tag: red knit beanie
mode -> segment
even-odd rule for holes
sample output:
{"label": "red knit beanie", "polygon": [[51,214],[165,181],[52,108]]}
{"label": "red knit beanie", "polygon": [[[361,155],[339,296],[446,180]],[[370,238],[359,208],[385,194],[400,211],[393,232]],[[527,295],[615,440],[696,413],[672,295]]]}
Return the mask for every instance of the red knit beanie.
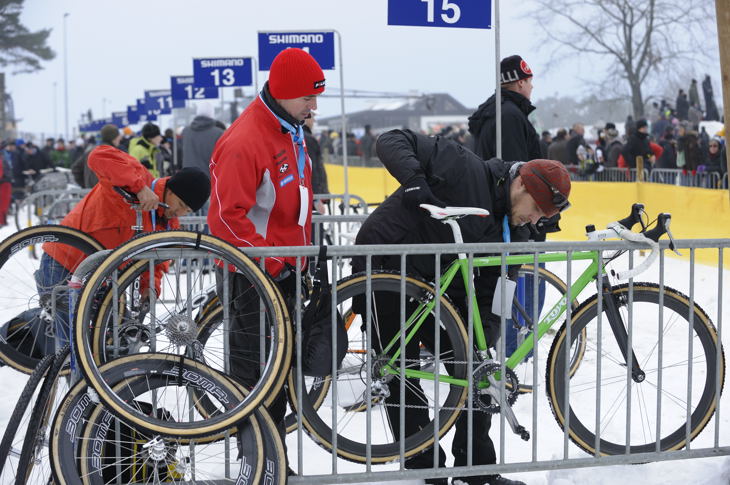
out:
{"label": "red knit beanie", "polygon": [[269,90],[272,96],[277,99],[291,99],[323,93],[325,86],[325,77],[321,68],[315,59],[307,52],[298,48],[287,48],[278,54],[273,61],[270,69],[269,80]]}
{"label": "red knit beanie", "polygon": [[523,183],[527,191],[547,217],[551,217],[558,213],[560,208],[556,206],[553,200],[555,196],[550,186],[555,189],[567,199],[569,196],[571,188],[571,183],[569,173],[563,164],[558,161],[542,159],[537,159],[528,162],[521,166],[519,172]]}

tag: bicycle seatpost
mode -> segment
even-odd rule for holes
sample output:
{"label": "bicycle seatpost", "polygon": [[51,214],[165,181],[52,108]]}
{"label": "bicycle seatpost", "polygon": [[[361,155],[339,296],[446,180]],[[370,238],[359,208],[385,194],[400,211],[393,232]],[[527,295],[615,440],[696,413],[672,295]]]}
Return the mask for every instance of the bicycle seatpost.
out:
{"label": "bicycle seatpost", "polygon": [[[143,222],[143,210],[140,208],[139,201],[135,194],[128,191],[121,187],[115,186],[114,190],[118,193],[129,203],[131,208],[136,211],[136,223],[130,227],[137,234],[142,233],[144,229]],[[169,208],[169,205],[163,202],[159,202],[158,206],[165,208]]]}

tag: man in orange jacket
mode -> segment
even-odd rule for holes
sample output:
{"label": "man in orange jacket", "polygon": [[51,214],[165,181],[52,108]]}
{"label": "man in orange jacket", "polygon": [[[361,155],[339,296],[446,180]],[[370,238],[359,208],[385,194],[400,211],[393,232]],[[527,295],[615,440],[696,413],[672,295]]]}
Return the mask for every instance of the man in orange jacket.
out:
{"label": "man in orange jacket", "polygon": [[[134,158],[113,146],[104,144],[94,149],[88,156],[88,165],[98,176],[99,182],[72,210],[61,222],[62,225],[78,229],[93,237],[108,249],[112,249],[131,239],[136,233],[131,227],[136,224],[136,214],[129,204],[113,187],[120,187],[136,195],[143,214],[143,226],[145,232],[179,228],[178,218],[198,209],[207,201],[210,193],[210,182],[207,175],[198,169],[183,169],[171,177],[156,178]],[[49,306],[53,287],[65,284],[84,258],[82,252],[67,245],[56,243],[46,243],[43,247],[44,252],[35,278],[42,306]],[[61,337],[60,341],[67,341],[68,313],[68,298],[58,298],[56,312],[56,335]],[[157,266],[155,270],[155,288],[159,295],[162,273],[168,269],[166,264]],[[151,290],[147,278],[143,278],[141,291],[144,297],[149,298]],[[163,208],[158,205],[163,202],[169,207]]]}

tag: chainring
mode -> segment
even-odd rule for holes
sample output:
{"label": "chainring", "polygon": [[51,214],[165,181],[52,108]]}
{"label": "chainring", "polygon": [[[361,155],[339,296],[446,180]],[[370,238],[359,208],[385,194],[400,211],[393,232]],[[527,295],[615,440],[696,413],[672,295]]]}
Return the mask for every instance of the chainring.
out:
{"label": "chainring", "polygon": [[[490,414],[496,414],[500,412],[500,404],[495,402],[486,392],[486,388],[480,388],[479,384],[487,379],[487,377],[501,371],[501,364],[497,362],[485,362],[475,369],[473,375],[473,397],[474,405],[479,409]],[[519,381],[517,376],[512,369],[505,367],[506,378],[505,385],[505,390],[507,391],[506,402],[510,407],[514,405],[519,395]]]}

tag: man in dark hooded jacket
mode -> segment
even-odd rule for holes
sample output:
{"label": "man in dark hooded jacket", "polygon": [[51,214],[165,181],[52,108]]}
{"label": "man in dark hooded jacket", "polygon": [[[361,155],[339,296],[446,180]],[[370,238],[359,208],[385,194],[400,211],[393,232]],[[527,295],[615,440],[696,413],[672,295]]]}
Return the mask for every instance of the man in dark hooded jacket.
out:
{"label": "man in dark hooded jacket", "polygon": [[[533,160],[527,163],[503,161],[495,158],[486,161],[452,140],[442,137],[429,137],[406,130],[393,130],[380,136],[376,144],[377,155],[390,173],[402,185],[376,209],[363,224],[356,237],[356,244],[405,244],[454,243],[451,228],[428,216],[418,205],[425,203],[440,206],[480,207],[489,211],[488,217],[465,217],[458,221],[464,242],[528,241],[530,233],[527,226],[545,217],[552,217],[567,207],[571,184],[568,172],[560,162],[548,160]],[[491,312],[491,304],[500,274],[500,267],[481,269],[475,273],[474,288],[487,342],[493,345],[499,337],[500,318]],[[489,436],[491,415],[484,412],[473,412],[473,464],[496,464],[495,448]],[[388,342],[400,328],[398,316],[400,301],[392,301],[384,296],[378,296],[375,305],[378,309],[376,332],[382,341]],[[408,379],[405,405],[409,405],[405,429],[410,436],[429,420],[427,411],[418,407],[424,400],[418,379]],[[467,416],[464,412],[456,421],[456,433],[452,447],[456,466],[467,465]],[[435,272],[433,255],[407,256],[405,270],[410,274],[432,281]],[[399,432],[399,379],[393,379],[387,384],[391,391],[386,399],[389,422],[396,439]],[[468,314],[467,293],[461,280],[456,277],[446,293],[464,317]],[[522,484],[497,475],[460,477],[468,485],[486,484],[517,485]],[[405,468],[430,468],[433,464],[433,448],[406,460]],[[372,269],[400,270],[400,256],[378,256],[372,257]],[[414,338],[406,348],[406,358],[418,358],[419,338]],[[353,258],[353,271],[365,270],[365,257]],[[445,453],[439,448],[439,466],[445,465]],[[426,483],[445,484],[447,479],[428,479]],[[444,254],[441,261],[444,266],[454,259]],[[425,333],[419,336],[426,346],[429,337]],[[353,305],[353,311],[360,313],[365,310]],[[447,345],[445,338],[440,345]]]}
{"label": "man in dark hooded jacket", "polygon": [[[500,66],[501,72],[501,81],[502,159],[511,161],[536,159],[541,157],[539,137],[534,127],[528,120],[528,116],[535,108],[530,101],[533,74],[526,62],[518,54],[502,59]],[[496,96],[492,95],[469,118],[469,131],[474,137],[474,152],[485,160],[496,157]]]}
{"label": "man in dark hooded jacket", "polygon": [[185,128],[182,133],[183,153],[182,167],[194,167],[198,168],[209,175],[209,165],[212,153],[216,143],[225,130],[213,119],[213,107],[211,103],[204,101],[197,105],[197,115],[192,121],[190,125]]}

